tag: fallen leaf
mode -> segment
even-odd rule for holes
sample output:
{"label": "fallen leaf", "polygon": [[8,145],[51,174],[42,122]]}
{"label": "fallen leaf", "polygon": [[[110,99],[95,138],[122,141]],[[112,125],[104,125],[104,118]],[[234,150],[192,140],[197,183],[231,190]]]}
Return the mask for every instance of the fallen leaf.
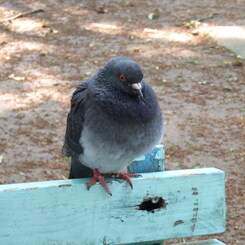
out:
{"label": "fallen leaf", "polygon": [[44,51],[40,51],[39,54],[39,56],[45,56],[49,53],[45,51]]}
{"label": "fallen leaf", "polygon": [[15,76],[15,74],[12,74],[7,77],[16,81],[21,81],[25,80],[25,77]]}
{"label": "fallen leaf", "polygon": [[222,87],[222,90],[225,91],[232,91],[232,88],[228,87]]}
{"label": "fallen leaf", "polygon": [[227,80],[230,82],[238,82],[239,80],[239,78],[235,77],[231,77]]}
{"label": "fallen leaf", "polygon": [[158,18],[158,15],[154,13],[150,13],[148,16],[148,19],[153,20]]}
{"label": "fallen leaf", "polygon": [[198,84],[203,85],[205,85],[209,82],[205,81],[199,81]]}
{"label": "fallen leaf", "polygon": [[64,58],[67,59],[73,55],[69,53],[68,53],[64,55]]}
{"label": "fallen leaf", "polygon": [[178,167],[180,166],[180,163],[179,162],[175,162],[174,161],[173,166]]}
{"label": "fallen leaf", "polygon": [[153,20],[159,18],[160,9],[159,11],[159,9],[155,9],[153,12],[148,15],[148,19]]}
{"label": "fallen leaf", "polygon": [[133,52],[139,52],[140,50],[140,48],[135,48],[134,47]]}
{"label": "fallen leaf", "polygon": [[187,60],[187,63],[192,64],[198,64],[200,63],[196,60]]}
{"label": "fallen leaf", "polygon": [[243,66],[243,62],[242,62],[238,60],[236,61],[235,61],[231,64],[234,66],[238,66],[239,67]]}
{"label": "fallen leaf", "polygon": [[43,25],[42,23],[42,28],[51,28],[51,25],[49,24],[44,23]]}
{"label": "fallen leaf", "polygon": [[8,43],[5,41],[0,41],[0,46],[6,45]]}

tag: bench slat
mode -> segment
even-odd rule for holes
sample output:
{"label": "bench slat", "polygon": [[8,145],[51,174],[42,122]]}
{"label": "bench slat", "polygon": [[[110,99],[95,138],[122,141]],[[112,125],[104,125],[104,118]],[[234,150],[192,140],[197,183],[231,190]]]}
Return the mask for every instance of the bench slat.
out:
{"label": "bench slat", "polygon": [[224,243],[216,239],[210,239],[208,240],[201,241],[191,242],[184,243],[172,244],[175,245],[225,245]]}
{"label": "bench slat", "polygon": [[128,167],[128,171],[131,173],[141,173],[154,172],[163,171],[164,169],[164,160],[165,162],[164,153],[165,153],[164,146],[162,145],[157,145],[151,152],[145,155],[134,160]]}
{"label": "bench slat", "polygon": [[[1,244],[10,245],[14,244],[37,245],[76,245],[87,244],[91,245],[110,244],[126,244],[151,241],[218,233],[225,232],[225,203],[224,172],[215,168],[206,168],[202,169],[183,170],[149,173],[145,173],[139,178],[131,179],[135,189],[131,190],[127,182],[108,179],[113,196],[108,195],[99,183],[87,191],[88,179],[65,180],[5,185],[0,185],[0,234]],[[154,201],[155,207],[149,199],[156,197]],[[151,211],[147,211],[147,209],[159,207]]]}

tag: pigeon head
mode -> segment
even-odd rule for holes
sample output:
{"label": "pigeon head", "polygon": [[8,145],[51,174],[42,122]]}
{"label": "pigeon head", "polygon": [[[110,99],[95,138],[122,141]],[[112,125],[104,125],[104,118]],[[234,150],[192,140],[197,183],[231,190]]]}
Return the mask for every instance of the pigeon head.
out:
{"label": "pigeon head", "polygon": [[104,69],[104,79],[105,77],[107,83],[114,88],[119,90],[124,93],[129,94],[133,96],[143,97],[142,90],[144,84],[143,79],[143,73],[140,66],[134,61],[127,57],[121,56],[113,58],[105,65]]}

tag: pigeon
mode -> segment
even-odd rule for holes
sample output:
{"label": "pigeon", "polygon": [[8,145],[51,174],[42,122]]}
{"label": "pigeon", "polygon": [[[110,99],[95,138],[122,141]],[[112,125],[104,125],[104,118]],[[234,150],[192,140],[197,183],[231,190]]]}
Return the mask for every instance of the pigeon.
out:
{"label": "pigeon", "polygon": [[153,89],[144,81],[142,69],[139,64],[127,57],[123,56],[119,56],[113,58],[92,77],[84,81],[77,87],[72,96],[71,101],[71,107],[67,117],[67,121],[65,137],[62,153],[66,156],[71,158],[71,166],[69,179],[91,177],[91,179],[88,184],[88,189],[98,181],[111,196],[112,194],[103,176],[112,176],[126,180],[133,189],[131,178],[141,176],[136,174],[130,174],[122,171],[137,158],[151,151],[155,146],[161,142],[163,134],[163,118],[160,107]]}

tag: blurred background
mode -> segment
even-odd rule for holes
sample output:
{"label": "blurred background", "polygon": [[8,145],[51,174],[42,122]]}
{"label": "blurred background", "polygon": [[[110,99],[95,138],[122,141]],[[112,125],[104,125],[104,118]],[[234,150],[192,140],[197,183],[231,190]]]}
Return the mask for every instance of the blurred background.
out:
{"label": "blurred background", "polygon": [[208,167],[217,167],[227,172],[227,233],[215,236],[227,244],[237,245],[245,243],[245,216],[244,211],[245,167],[244,163],[245,123],[244,117],[245,111],[245,78],[244,59],[212,38],[208,33],[199,31],[200,28],[245,26],[245,1],[233,0],[159,1],[155,0],[147,1],[108,1],[80,0],[0,1],[0,184],[58,179],[68,178],[70,160],[61,154],[67,115],[70,105],[71,94],[80,82],[96,73],[110,58],[120,55],[128,56],[135,60],[142,66],[146,81],[154,88],[160,102],[165,119],[165,130],[164,143],[166,150],[166,170]]}

